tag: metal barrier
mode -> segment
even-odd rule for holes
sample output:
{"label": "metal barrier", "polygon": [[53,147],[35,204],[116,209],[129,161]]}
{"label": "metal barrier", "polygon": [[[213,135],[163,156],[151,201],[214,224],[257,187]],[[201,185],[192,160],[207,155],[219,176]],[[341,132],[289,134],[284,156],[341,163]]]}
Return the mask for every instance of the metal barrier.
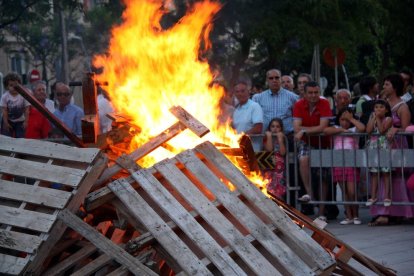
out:
{"label": "metal barrier", "polygon": [[[414,171],[414,149],[412,149],[412,141],[414,141],[414,133],[409,133],[403,132],[396,135],[393,142],[395,144],[404,144],[404,140],[411,141],[411,148],[374,149],[363,148],[350,150],[334,149],[310,149],[309,171],[320,172],[324,171],[331,178],[327,185],[332,185],[333,189],[331,196],[332,200],[320,201],[322,200],[313,200],[308,203],[317,204],[331,204],[335,205],[342,204],[364,204],[370,193],[370,175],[369,168],[388,167],[392,169],[389,173],[391,183],[397,174],[405,184],[407,179]],[[293,141],[288,141],[287,146],[288,152],[285,160],[286,168],[287,192],[286,201],[292,205],[296,205],[300,189],[300,179],[296,145]],[[354,175],[354,183],[356,192],[356,198],[351,201],[345,201],[342,195],[342,200],[336,199],[336,186],[344,183],[334,183],[333,178],[333,168],[357,168],[356,172],[361,175]],[[253,147],[256,152],[263,151],[263,139],[264,135],[251,135]],[[345,133],[338,136],[353,136],[357,139],[367,141],[370,137],[365,133]],[[403,201],[399,202],[393,201],[392,205],[414,205],[414,201]],[[322,181],[322,173],[319,173],[319,178],[313,186],[320,188]],[[318,137],[320,145],[324,135],[312,135]],[[311,174],[310,181],[315,180],[315,174]],[[330,136],[330,145],[333,145],[333,136]],[[357,182],[360,177],[361,181]],[[318,191],[320,196],[321,190]],[[310,138],[308,135],[308,143]]]}

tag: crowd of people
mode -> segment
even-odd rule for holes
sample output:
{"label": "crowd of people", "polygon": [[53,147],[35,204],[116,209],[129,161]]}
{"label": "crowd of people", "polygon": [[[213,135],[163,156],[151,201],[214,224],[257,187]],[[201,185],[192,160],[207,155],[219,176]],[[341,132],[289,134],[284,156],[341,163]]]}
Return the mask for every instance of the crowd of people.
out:
{"label": "crowd of people", "polygon": [[[274,153],[274,168],[263,172],[266,177],[270,175],[267,189],[272,195],[281,196],[286,190],[284,178],[279,169],[287,166],[278,164],[288,152],[296,152],[299,176],[299,184],[302,188],[298,201],[302,202],[302,211],[306,214],[312,215],[315,209],[307,203],[314,201],[324,202],[336,200],[335,186],[339,182],[345,202],[354,202],[345,206],[345,217],[340,224],[362,224],[359,215],[359,205],[362,195],[358,192],[363,176],[363,170],[356,167],[324,168],[310,168],[310,153],[312,149],[329,149],[338,150],[363,148],[374,149],[399,149],[412,147],[412,141],[400,132],[412,131],[413,125],[412,73],[407,71],[391,74],[385,77],[381,89],[378,81],[372,76],[363,77],[358,84],[361,95],[355,98],[348,89],[338,89],[333,98],[333,104],[326,98],[322,96],[320,86],[309,74],[303,73],[298,75],[296,90],[294,80],[290,75],[282,75],[280,70],[272,69],[266,72],[267,89],[263,91],[251,90],[249,98],[249,84],[245,81],[238,81],[234,87],[234,110],[231,116],[233,128],[239,133],[263,135],[263,150]],[[401,172],[388,166],[377,167],[366,168],[370,175],[364,180],[369,182],[372,191],[366,191],[365,205],[370,207],[373,218],[369,225],[381,225],[390,223],[397,220],[414,218],[414,206],[410,205],[392,204],[398,202],[414,202],[414,191],[407,181],[411,172],[409,167]],[[336,206],[319,204],[317,217],[323,221],[336,218],[339,214]],[[366,133],[367,140],[357,135],[347,135],[347,133]]]}
{"label": "crowd of people", "polygon": [[[366,206],[370,206],[373,219],[370,225],[386,225],[396,218],[410,219],[414,217],[414,206],[410,205],[392,204],[400,202],[414,202],[414,184],[409,183],[414,177],[409,178],[410,170],[395,170],[389,166],[381,166],[365,168],[367,173],[363,173],[364,168],[351,167],[329,168],[310,168],[310,150],[329,148],[339,150],[364,148],[373,149],[401,149],[413,147],[413,142],[400,133],[414,129],[413,81],[411,72],[407,71],[391,74],[385,77],[381,89],[378,81],[372,76],[363,77],[358,84],[360,96],[354,98],[348,89],[337,89],[332,102],[321,95],[321,87],[309,74],[303,73],[298,75],[296,82],[290,75],[282,75],[280,70],[272,69],[266,72],[266,91],[259,83],[251,87],[248,81],[238,81],[233,87],[229,103],[221,106],[225,114],[230,115],[232,127],[239,133],[263,135],[262,150],[273,153],[274,167],[263,172],[264,176],[269,179],[267,189],[271,194],[282,197],[287,194],[286,169],[285,158],[289,152],[296,154],[299,176],[296,185],[301,187],[298,201],[302,202],[302,212],[308,215],[313,215],[315,210],[312,201],[320,202],[317,215],[320,220],[325,221],[337,218],[339,211],[336,205],[322,203],[336,200],[335,186],[339,182],[345,202],[360,202],[359,185],[368,180],[372,190],[366,192]],[[1,114],[1,134],[17,138],[43,139],[48,138],[65,138],[62,132],[48,121],[41,112],[27,102],[15,89],[15,85],[22,83],[21,77],[13,72],[5,76],[3,84],[6,89],[0,100]],[[48,98],[46,82],[36,81],[31,86],[32,95],[61,121],[75,135],[82,136],[81,121],[84,115],[83,109],[73,103],[73,92],[67,84],[58,81],[53,87],[53,101]],[[98,107],[101,133],[108,132],[111,128],[110,120],[106,120],[105,113],[113,112],[113,108],[104,93],[98,95]],[[340,224],[360,224],[358,204],[347,204],[345,208],[345,217]],[[368,138],[348,135],[350,133],[366,133]],[[290,172],[297,173],[293,168]],[[219,119],[225,121],[224,117]]]}
{"label": "crowd of people", "polygon": [[[1,123],[1,134],[12,137],[19,138],[41,139],[54,138],[59,138],[66,139],[62,131],[58,128],[50,123],[46,117],[19,94],[15,88],[16,84],[22,84],[22,80],[19,74],[13,73],[8,73],[3,80],[3,84],[6,90],[2,96],[0,102],[0,106],[2,110]],[[55,101],[51,100],[48,96],[46,83],[40,80],[31,84],[29,89],[34,97],[38,101],[51,113],[57,117],[72,133],[78,136],[82,135],[81,121],[84,116],[84,112],[82,108],[74,104],[73,93],[69,86],[62,82],[58,82],[53,85],[52,94]],[[98,111],[101,115],[100,124],[101,133],[109,131],[111,126],[105,116],[106,113],[110,113],[114,110],[107,98],[106,99],[103,92],[98,95]]]}

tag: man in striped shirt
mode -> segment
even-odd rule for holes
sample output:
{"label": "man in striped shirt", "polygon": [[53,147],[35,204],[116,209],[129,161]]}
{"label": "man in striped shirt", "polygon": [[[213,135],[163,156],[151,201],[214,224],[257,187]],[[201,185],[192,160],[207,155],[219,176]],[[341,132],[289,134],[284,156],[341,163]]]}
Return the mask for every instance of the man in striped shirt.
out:
{"label": "man in striped shirt", "polygon": [[281,74],[280,70],[276,69],[270,69],[266,74],[266,81],[268,85],[269,89],[266,90],[258,94],[255,94],[252,99],[259,104],[262,108],[263,112],[264,122],[263,129],[267,129],[270,122],[273,118],[280,118],[283,122],[285,134],[289,134],[293,132],[293,119],[292,112],[294,103],[299,99],[298,95],[281,87]]}

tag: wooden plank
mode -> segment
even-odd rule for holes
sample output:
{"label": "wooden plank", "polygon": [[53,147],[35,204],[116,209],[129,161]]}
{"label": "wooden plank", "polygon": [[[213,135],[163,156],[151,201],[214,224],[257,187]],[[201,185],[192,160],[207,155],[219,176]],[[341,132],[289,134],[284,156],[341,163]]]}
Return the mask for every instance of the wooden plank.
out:
{"label": "wooden plank", "polygon": [[[71,274],[71,276],[79,276],[90,275],[94,273],[100,269],[104,266],[112,262],[112,260],[108,255],[104,254],[103,254],[80,269],[76,271],[77,272]],[[129,273],[128,270],[127,273]]]}
{"label": "wooden plank", "polygon": [[177,155],[177,159],[184,164],[186,168],[202,182],[230,212],[236,218],[242,223],[259,242],[260,244],[280,262],[279,270],[284,274],[287,272],[296,275],[313,275],[314,273],[310,267],[294,252],[276,235],[270,229],[265,223],[261,220],[237,197],[218,179],[216,175],[211,172],[205,164],[196,157],[193,151],[188,150]]}
{"label": "wooden plank", "polygon": [[4,156],[0,156],[0,173],[4,173],[43,180],[58,183],[75,187],[80,183],[86,172],[83,170],[58,166],[44,163],[40,163],[31,161],[13,158]]}
{"label": "wooden plank", "polygon": [[163,161],[154,166],[169,182],[192,206],[207,223],[220,234],[220,235],[250,268],[254,272],[258,275],[281,275],[256,249],[220,211],[210,201],[171,161]]}
{"label": "wooden plank", "polygon": [[17,232],[12,231],[0,230],[0,247],[24,252],[29,253],[34,253],[40,245],[42,243],[42,239],[38,236]]}
{"label": "wooden plank", "polygon": [[218,150],[209,142],[204,142],[196,147],[196,151],[200,153],[228,179],[237,187],[238,191],[254,205],[263,211],[267,215],[282,234],[281,236],[288,245],[298,254],[302,256],[302,260],[306,261],[310,265],[314,264],[324,271],[336,263],[325,250],[304,231],[299,228],[292,221],[274,202],[268,198],[242,173]]}
{"label": "wooden plank", "polygon": [[183,108],[180,106],[174,106],[169,109],[169,110],[176,118],[199,137],[202,137],[210,131],[209,129],[200,122]]}
{"label": "wooden plank", "polygon": [[103,252],[118,262],[126,267],[133,273],[136,275],[157,275],[152,271],[150,270],[120,247],[114,244],[109,240],[98,232],[93,228],[76,216],[66,209],[59,212],[58,217],[61,220],[71,228],[73,229],[93,243],[93,244]]}
{"label": "wooden plank", "polygon": [[6,206],[0,206],[0,223],[24,228],[42,232],[48,232],[52,226],[56,219],[56,216],[27,210],[8,207]]}
{"label": "wooden plank", "polygon": [[157,240],[169,254],[180,266],[180,267],[190,275],[212,275],[209,271],[192,252],[184,242],[180,239],[145,201],[130,185],[126,180],[120,179],[109,184],[108,186],[126,206],[134,217],[146,226],[148,230]]}
{"label": "wooden plank", "polygon": [[[168,141],[177,135],[182,131],[186,129],[185,125],[180,122],[178,122],[173,125],[159,134],[127,156],[136,161],[148,154],[164,143]],[[106,169],[100,178],[96,182],[94,186],[98,186],[105,183],[108,179],[118,173],[123,168],[118,164],[114,164],[114,165]]]}
{"label": "wooden plank", "polygon": [[97,138],[99,131],[99,115],[85,115],[81,120],[82,137],[82,141],[85,143],[90,143],[95,144],[97,140]]}
{"label": "wooden plank", "polygon": [[79,162],[91,163],[96,157],[101,150],[94,148],[78,148],[65,145],[40,140],[26,139],[21,139],[11,138],[6,136],[0,135],[0,151],[6,151],[29,155],[70,161]]}
{"label": "wooden plank", "polygon": [[8,255],[5,255],[0,253],[0,273],[2,274],[15,275],[20,275],[29,261],[29,259],[27,258],[21,258]]}
{"label": "wooden plank", "polygon": [[20,184],[0,179],[0,197],[3,198],[26,202],[49,207],[61,209],[65,206],[72,195],[72,193],[64,191],[42,187],[29,185]]}
{"label": "wooden plank", "polygon": [[46,276],[59,275],[64,273],[69,269],[75,265],[80,261],[86,257],[87,257],[97,251],[97,249],[93,244],[89,244],[79,250],[66,258],[54,266],[42,273],[42,275]]}
{"label": "wooden plank", "polygon": [[[101,152],[87,170],[86,169],[87,174],[82,181],[78,186],[76,190],[71,192],[75,194],[74,195],[65,208],[73,212],[77,211],[83,202],[86,195],[89,191],[91,187],[98,177],[102,172],[107,165],[107,159],[105,154],[104,156]],[[40,274],[42,269],[42,265],[44,261],[48,256],[54,247],[56,243],[60,240],[63,234],[67,227],[61,220],[57,220],[53,228],[45,241],[39,249],[36,255],[28,266],[26,273],[32,273],[36,275]]]}
{"label": "wooden plank", "polygon": [[197,221],[193,217],[183,206],[179,204],[175,198],[165,189],[151,173],[145,170],[141,170],[134,173],[132,176],[138,183],[160,207],[179,227],[203,252],[216,266],[223,275],[246,275],[236,263],[226,253],[221,247]]}

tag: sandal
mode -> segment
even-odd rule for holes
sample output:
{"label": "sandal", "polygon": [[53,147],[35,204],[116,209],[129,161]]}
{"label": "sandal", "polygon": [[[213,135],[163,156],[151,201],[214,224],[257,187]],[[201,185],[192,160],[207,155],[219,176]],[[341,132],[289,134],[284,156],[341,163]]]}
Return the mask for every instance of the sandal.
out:
{"label": "sandal", "polygon": [[365,205],[369,207],[370,206],[371,206],[377,202],[377,199],[375,198],[372,198],[368,199],[368,200]]}
{"label": "sandal", "polygon": [[383,203],[385,207],[387,207],[391,206],[392,201],[390,201],[392,200],[387,198],[383,200],[385,201]]}
{"label": "sandal", "polygon": [[298,201],[303,202],[309,202],[311,199],[309,195],[307,194],[303,195],[302,197],[298,198]]}

